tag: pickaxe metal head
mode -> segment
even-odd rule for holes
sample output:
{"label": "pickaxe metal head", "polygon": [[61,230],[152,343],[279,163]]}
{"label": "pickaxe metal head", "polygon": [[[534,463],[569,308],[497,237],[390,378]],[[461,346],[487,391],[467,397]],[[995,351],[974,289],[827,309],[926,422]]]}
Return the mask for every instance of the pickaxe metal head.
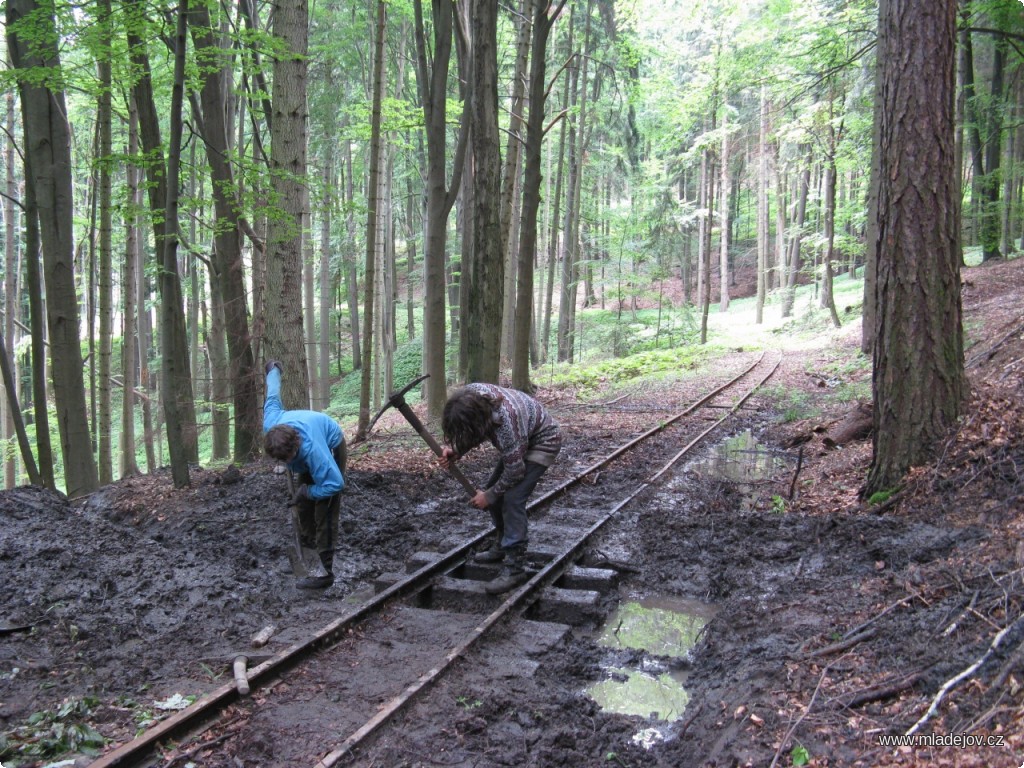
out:
{"label": "pickaxe metal head", "polygon": [[[401,389],[391,394],[387,403],[374,418],[367,429],[367,435],[379,417],[390,407],[395,407],[438,457],[443,456],[443,449],[425,427],[405,400],[405,394],[412,388],[427,378],[430,374],[424,374],[411,382]],[[477,489],[454,464],[450,464],[447,471],[456,479],[471,496],[475,495]]]}
{"label": "pickaxe metal head", "polygon": [[405,385],[402,389],[392,392],[387,402],[368,424],[367,433],[371,432],[376,422],[384,413],[388,408],[392,407],[401,410],[403,406],[406,406],[405,395],[413,388],[429,377],[430,374],[424,374]]}

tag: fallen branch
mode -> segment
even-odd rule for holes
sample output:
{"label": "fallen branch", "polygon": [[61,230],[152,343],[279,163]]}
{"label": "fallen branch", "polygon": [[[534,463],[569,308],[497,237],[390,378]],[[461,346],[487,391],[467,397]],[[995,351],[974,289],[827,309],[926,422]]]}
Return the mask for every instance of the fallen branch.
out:
{"label": "fallen branch", "polygon": [[983,656],[961,672],[942,685],[925,714],[906,732],[906,736],[912,735],[936,713],[940,704],[948,693],[961,682],[969,677],[983,665],[994,652],[1008,633],[1024,621],[1024,613],[1011,624],[1006,626],[996,634],[987,650]]}
{"label": "fallen branch", "polygon": [[864,631],[840,641],[810,652],[803,654],[803,658],[815,658],[846,650],[855,645],[874,636],[876,630],[872,629],[866,629]]}
{"label": "fallen branch", "polygon": [[891,698],[914,686],[924,675],[925,670],[923,669],[902,676],[894,680],[887,681],[862,690],[852,695],[846,694],[849,699],[844,701],[844,697],[838,697],[829,703],[836,709],[855,708],[871,702],[879,701]]}

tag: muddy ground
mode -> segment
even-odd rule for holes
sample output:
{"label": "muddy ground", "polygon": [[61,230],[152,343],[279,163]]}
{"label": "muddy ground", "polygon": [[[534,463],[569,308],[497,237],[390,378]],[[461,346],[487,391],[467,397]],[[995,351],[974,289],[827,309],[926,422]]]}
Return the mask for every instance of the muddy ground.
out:
{"label": "muddy ground", "polygon": [[[1019,766],[1024,758],[1024,480],[1024,300],[1024,259],[964,271],[967,358],[972,393],[960,424],[931,465],[913,469],[899,494],[870,506],[859,495],[870,459],[870,438],[830,443],[854,405],[829,397],[846,375],[842,363],[860,344],[857,323],[803,347],[789,347],[770,386],[801,397],[812,418],[784,421],[781,401],[761,396],[729,432],[748,430],[784,459],[771,477],[746,487],[687,469],[629,509],[601,547],[623,564],[621,596],[661,596],[699,601],[715,611],[688,657],[612,658],[586,627],[537,660],[537,674],[483,679],[470,664],[460,667],[359,758],[366,766],[862,766],[901,765]],[[0,492],[0,760],[5,768],[90,762],[87,755],[132,738],[134,731],[222,681],[226,659],[262,628],[274,624],[279,642],[295,641],[342,613],[345,599],[419,550],[444,549],[454,538],[486,529],[401,423],[384,420],[370,443],[353,450],[343,509],[343,539],[334,586],[320,594],[297,591],[285,569],[288,534],[285,481],[267,461],[224,472],[194,468],[192,488],[174,491],[168,472],[125,480],[75,503],[33,487]],[[564,461],[611,451],[719,377],[753,360],[747,350],[709,371],[687,372],[661,384],[588,397],[597,407],[583,407],[573,391],[540,391],[566,429]],[[610,661],[688,669],[689,705],[660,740],[646,747],[633,738],[658,719],[607,714],[583,692],[606,675]],[[921,735],[990,738],[1002,746],[881,747],[878,737],[905,733],[916,726]],[[192,765],[275,766],[250,749],[192,761]],[[492,457],[482,454],[466,467],[471,476],[485,473]]]}

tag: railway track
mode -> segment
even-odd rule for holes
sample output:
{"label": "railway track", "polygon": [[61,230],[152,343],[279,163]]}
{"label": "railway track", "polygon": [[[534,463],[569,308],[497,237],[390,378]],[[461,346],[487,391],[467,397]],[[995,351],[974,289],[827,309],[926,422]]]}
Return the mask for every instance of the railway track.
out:
{"label": "railway track", "polygon": [[[238,661],[238,679],[224,683],[188,707],[92,762],[94,768],[129,766],[183,766],[195,760],[207,760],[232,739],[265,742],[275,764],[321,768],[345,764],[366,741],[501,626],[512,642],[531,645],[557,642],[573,624],[598,621],[604,594],[615,588],[616,571],[577,565],[587,548],[625,507],[653,488],[712,432],[721,428],[773,374],[782,359],[766,360],[764,353],[747,369],[605,456],[590,460],[575,456],[571,475],[531,503],[530,553],[536,572],[529,582],[505,596],[486,595],[482,585],[496,574],[496,567],[473,563],[470,555],[493,534],[489,530],[459,542],[443,553],[419,553],[406,564],[407,573],[380,575],[375,594],[309,636],[263,659],[255,649],[251,658]],[[373,685],[352,686],[350,669],[378,669]],[[599,484],[602,504],[593,503],[593,485]]]}

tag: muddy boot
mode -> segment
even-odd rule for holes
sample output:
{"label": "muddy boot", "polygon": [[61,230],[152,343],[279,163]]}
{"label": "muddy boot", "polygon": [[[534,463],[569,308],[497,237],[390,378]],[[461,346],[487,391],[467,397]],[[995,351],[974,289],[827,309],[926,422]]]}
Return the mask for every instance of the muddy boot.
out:
{"label": "muddy boot", "polygon": [[504,549],[505,559],[505,564],[499,576],[485,585],[485,590],[488,594],[497,595],[507,592],[521,585],[530,579],[531,575],[526,568],[526,548],[523,544]]}
{"label": "muddy boot", "polygon": [[505,553],[500,544],[500,537],[495,537],[488,549],[478,552],[473,558],[475,562],[482,563],[495,563],[502,562],[505,558]]}
{"label": "muddy boot", "polygon": [[298,589],[321,589],[329,587],[334,583],[333,568],[333,551],[318,554],[325,571],[324,576],[308,576],[298,581],[296,585]]}

